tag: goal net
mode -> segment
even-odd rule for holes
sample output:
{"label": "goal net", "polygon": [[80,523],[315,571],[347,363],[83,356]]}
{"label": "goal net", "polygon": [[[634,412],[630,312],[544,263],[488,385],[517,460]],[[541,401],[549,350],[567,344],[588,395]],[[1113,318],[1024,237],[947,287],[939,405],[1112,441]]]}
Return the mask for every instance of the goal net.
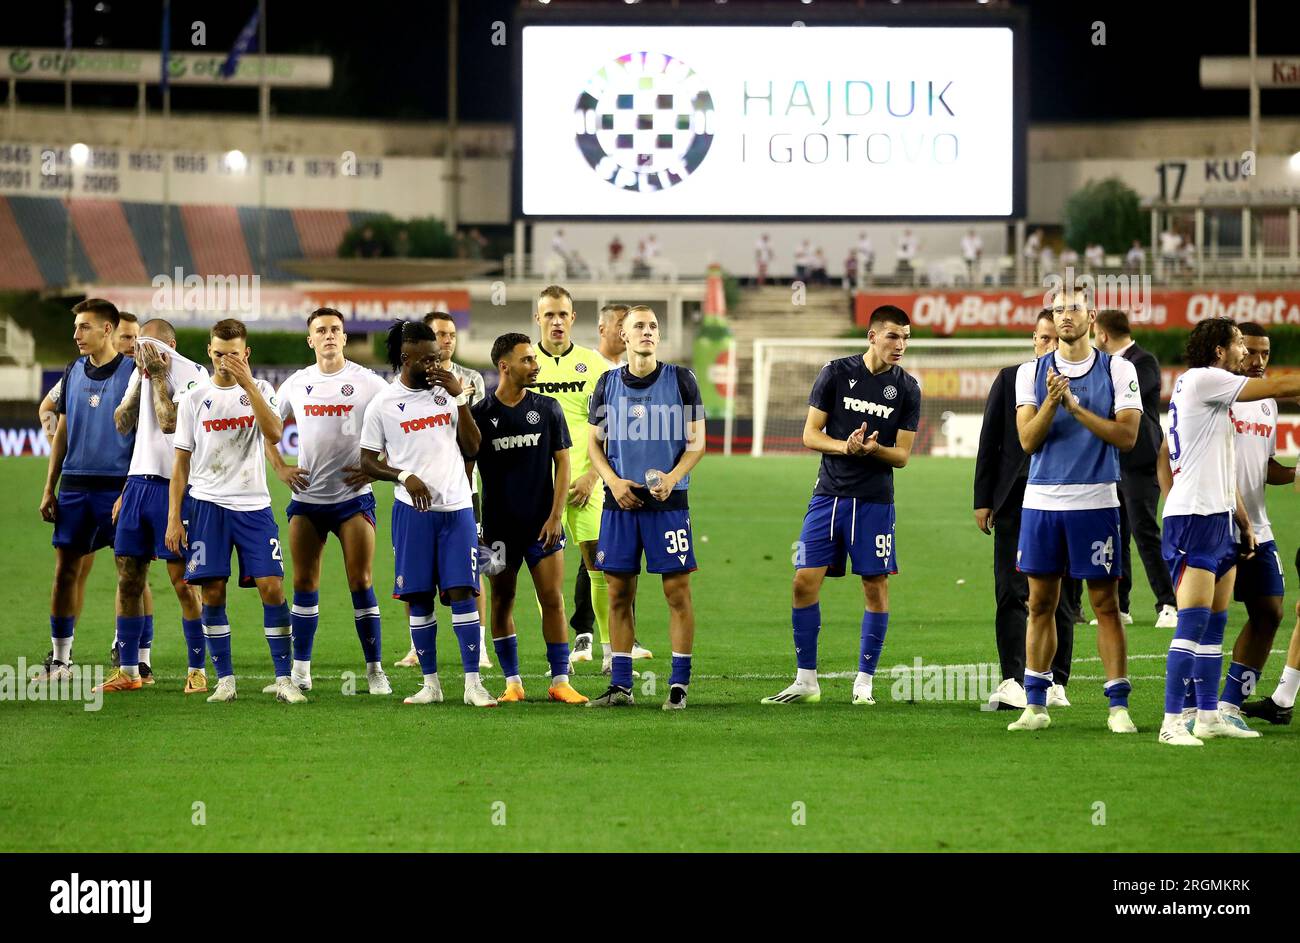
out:
{"label": "goal net", "polygon": [[[985,400],[999,369],[1031,360],[1034,354],[1029,337],[1005,339],[911,339],[903,360],[903,369],[918,380],[922,393],[922,412],[912,454],[972,457],[976,456]],[[868,343],[862,338],[798,339],[757,338],[753,345],[753,455],[803,453],[802,436],[812,384],[823,365],[830,360],[864,352]]]}

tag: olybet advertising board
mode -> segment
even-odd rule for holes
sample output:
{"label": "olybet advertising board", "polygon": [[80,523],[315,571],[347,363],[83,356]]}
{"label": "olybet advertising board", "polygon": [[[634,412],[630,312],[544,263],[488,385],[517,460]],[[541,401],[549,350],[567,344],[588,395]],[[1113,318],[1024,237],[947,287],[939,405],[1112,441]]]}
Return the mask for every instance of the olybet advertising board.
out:
{"label": "olybet advertising board", "polygon": [[1004,217],[1014,213],[1016,146],[1013,32],[1009,27],[899,27],[605,26],[529,25],[522,30],[520,208],[527,217],[651,216],[878,217]]}

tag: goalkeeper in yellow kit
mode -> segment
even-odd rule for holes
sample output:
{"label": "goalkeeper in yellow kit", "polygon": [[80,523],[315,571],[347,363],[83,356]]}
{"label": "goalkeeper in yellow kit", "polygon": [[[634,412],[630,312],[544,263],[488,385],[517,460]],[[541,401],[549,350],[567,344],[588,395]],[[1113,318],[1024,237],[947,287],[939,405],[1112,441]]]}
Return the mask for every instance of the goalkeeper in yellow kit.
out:
{"label": "goalkeeper in yellow kit", "polygon": [[[570,540],[580,548],[582,564],[590,579],[591,605],[603,648],[602,668],[608,674],[612,654],[608,625],[608,590],[604,574],[595,567],[595,559],[605,492],[587,454],[588,424],[588,405],[597,380],[611,366],[599,352],[573,344],[571,330],[576,318],[572,297],[564,287],[552,285],[542,290],[537,301],[535,317],[540,329],[540,341],[537,353],[540,370],[534,391],[557,400],[564,414],[572,444],[570,451],[571,481],[563,524]],[[572,648],[571,663],[592,660],[593,639],[591,633],[578,633]],[[636,644],[633,657],[651,657],[651,653]]]}

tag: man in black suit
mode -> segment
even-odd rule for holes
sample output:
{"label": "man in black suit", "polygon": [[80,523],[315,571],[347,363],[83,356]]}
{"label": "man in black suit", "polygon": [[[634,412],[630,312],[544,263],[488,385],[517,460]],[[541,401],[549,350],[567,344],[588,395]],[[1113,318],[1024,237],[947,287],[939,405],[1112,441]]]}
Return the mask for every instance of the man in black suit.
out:
{"label": "man in black suit", "polygon": [[1126,625],[1132,622],[1130,604],[1133,569],[1129,535],[1135,539],[1155,602],[1158,628],[1176,628],[1177,613],[1174,589],[1161,552],[1161,530],[1157,513],[1160,491],[1156,475],[1156,460],[1163,437],[1159,418],[1161,383],[1160,368],[1156,357],[1133,341],[1128,316],[1120,310],[1107,309],[1098,313],[1095,328],[1096,346],[1107,353],[1130,361],[1136,369],[1143,406],[1143,415],[1137,441],[1131,452],[1120,452],[1121,478],[1120,482],[1122,573],[1119,588],[1121,619]]}
{"label": "man in black suit", "polygon": [[[1025,708],[1024,679],[1028,589],[1027,577],[1016,569],[1022,507],[1030,463],[1021,446],[1016,421],[1016,365],[1002,368],[989,391],[980,436],[974,484],[975,521],[982,531],[994,535],[994,570],[996,603],[995,632],[1003,680],[990,700],[999,710]],[[1065,694],[1071,664],[1078,580],[1064,578],[1056,612],[1057,648],[1051,671],[1056,682],[1048,691],[1048,706],[1070,706]],[[1041,310],[1033,337],[1035,358],[1057,349],[1057,336],[1051,310]]]}

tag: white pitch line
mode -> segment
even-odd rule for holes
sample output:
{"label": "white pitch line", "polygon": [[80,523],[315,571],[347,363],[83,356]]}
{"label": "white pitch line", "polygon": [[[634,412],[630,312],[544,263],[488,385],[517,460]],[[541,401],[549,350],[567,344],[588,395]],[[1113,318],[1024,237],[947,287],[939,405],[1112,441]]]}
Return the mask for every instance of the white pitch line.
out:
{"label": "white pitch line", "polygon": [[[693,680],[710,681],[740,680],[745,681],[774,681],[789,680],[790,672],[778,674],[739,673],[715,674],[692,674]],[[998,663],[938,664],[921,662],[921,671],[977,671],[984,669],[996,672],[1000,670]],[[856,679],[857,671],[839,671],[835,672],[819,672],[818,679],[835,680]],[[914,664],[901,664],[877,672],[882,682],[891,678],[890,672],[895,667],[901,668],[909,676],[918,667]],[[237,674],[237,680],[260,681],[273,681],[276,677],[262,674]],[[1128,654],[1128,661],[1165,659],[1167,653],[1155,654]],[[1069,680],[1090,681],[1105,681],[1105,676],[1072,674]],[[184,681],[186,676],[154,673],[155,680]],[[1164,680],[1164,675],[1129,675],[1130,680]],[[1100,656],[1072,658],[1072,664],[1101,662]],[[342,681],[341,676],[315,675],[312,680]],[[549,678],[549,674],[521,674],[522,678],[543,680]],[[1288,650],[1272,649],[1269,653],[1285,655]],[[358,682],[364,679],[364,670],[355,673]],[[412,681],[419,679],[418,671],[411,669]],[[575,674],[570,677],[587,678],[595,675]],[[390,680],[401,676],[395,673]]]}

